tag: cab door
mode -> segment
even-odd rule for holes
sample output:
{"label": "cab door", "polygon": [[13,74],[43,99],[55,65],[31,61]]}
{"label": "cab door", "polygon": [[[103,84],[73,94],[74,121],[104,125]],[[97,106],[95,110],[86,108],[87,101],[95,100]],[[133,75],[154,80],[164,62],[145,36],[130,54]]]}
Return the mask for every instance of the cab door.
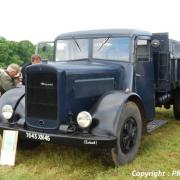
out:
{"label": "cab door", "polygon": [[150,37],[140,36],[136,38],[135,45],[135,90],[137,94],[139,94],[142,99],[145,108],[146,118],[148,120],[152,120],[154,116],[155,112],[155,94],[154,75],[154,69],[153,62],[151,57],[150,42]]}

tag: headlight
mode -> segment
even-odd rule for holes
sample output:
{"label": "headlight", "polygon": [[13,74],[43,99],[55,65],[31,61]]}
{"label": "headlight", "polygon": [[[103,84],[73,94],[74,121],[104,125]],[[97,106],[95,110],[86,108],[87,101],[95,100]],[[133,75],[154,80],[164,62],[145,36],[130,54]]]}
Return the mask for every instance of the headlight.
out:
{"label": "headlight", "polygon": [[78,125],[82,128],[86,128],[90,126],[92,122],[92,118],[90,114],[90,113],[87,112],[87,111],[83,111],[79,113],[77,117],[77,121]]}
{"label": "headlight", "polygon": [[2,114],[4,118],[8,120],[9,119],[12,117],[13,113],[13,109],[11,105],[4,105],[2,108]]}

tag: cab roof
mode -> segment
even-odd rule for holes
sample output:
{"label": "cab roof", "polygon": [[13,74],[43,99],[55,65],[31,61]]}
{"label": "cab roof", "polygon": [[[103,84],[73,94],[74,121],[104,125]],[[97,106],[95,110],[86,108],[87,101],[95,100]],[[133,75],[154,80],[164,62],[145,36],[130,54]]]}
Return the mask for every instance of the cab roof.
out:
{"label": "cab roof", "polygon": [[112,36],[126,36],[131,37],[141,35],[149,36],[153,35],[149,32],[135,29],[102,29],[98,30],[92,30],[78,31],[72,32],[61,34],[58,36],[57,36],[55,40],[61,39],[78,38],[90,38],[97,37]]}

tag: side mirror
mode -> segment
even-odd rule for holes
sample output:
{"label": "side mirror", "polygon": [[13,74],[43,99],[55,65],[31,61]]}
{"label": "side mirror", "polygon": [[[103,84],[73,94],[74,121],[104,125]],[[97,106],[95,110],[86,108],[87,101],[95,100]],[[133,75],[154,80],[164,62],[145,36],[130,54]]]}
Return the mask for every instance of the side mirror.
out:
{"label": "side mirror", "polygon": [[159,48],[160,46],[160,41],[157,39],[153,39],[151,42],[151,46],[154,48]]}

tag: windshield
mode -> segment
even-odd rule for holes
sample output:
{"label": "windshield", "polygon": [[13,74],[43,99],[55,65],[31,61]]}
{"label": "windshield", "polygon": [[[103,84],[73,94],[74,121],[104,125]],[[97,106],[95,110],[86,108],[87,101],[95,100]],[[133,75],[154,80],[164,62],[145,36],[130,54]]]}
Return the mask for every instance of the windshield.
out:
{"label": "windshield", "polygon": [[94,39],[93,42],[93,58],[107,60],[114,60],[125,61],[129,61],[129,53],[130,39],[126,37],[115,38],[111,38],[107,37],[109,38],[102,38]]}
{"label": "windshield", "polygon": [[[56,52],[56,61],[57,61],[80,60],[89,58],[89,56],[95,59],[104,60],[108,60],[125,61],[129,61],[130,43],[130,38],[126,37],[106,37],[104,38],[84,39],[75,39],[75,38],[67,40],[59,40],[57,41]],[[92,48],[90,47],[89,49],[89,41],[91,41]],[[90,48],[91,49],[93,50],[91,52]]]}
{"label": "windshield", "polygon": [[56,54],[56,61],[62,61],[73,60],[84,59],[88,58],[88,39],[72,39],[68,40],[59,40],[57,41]]}

